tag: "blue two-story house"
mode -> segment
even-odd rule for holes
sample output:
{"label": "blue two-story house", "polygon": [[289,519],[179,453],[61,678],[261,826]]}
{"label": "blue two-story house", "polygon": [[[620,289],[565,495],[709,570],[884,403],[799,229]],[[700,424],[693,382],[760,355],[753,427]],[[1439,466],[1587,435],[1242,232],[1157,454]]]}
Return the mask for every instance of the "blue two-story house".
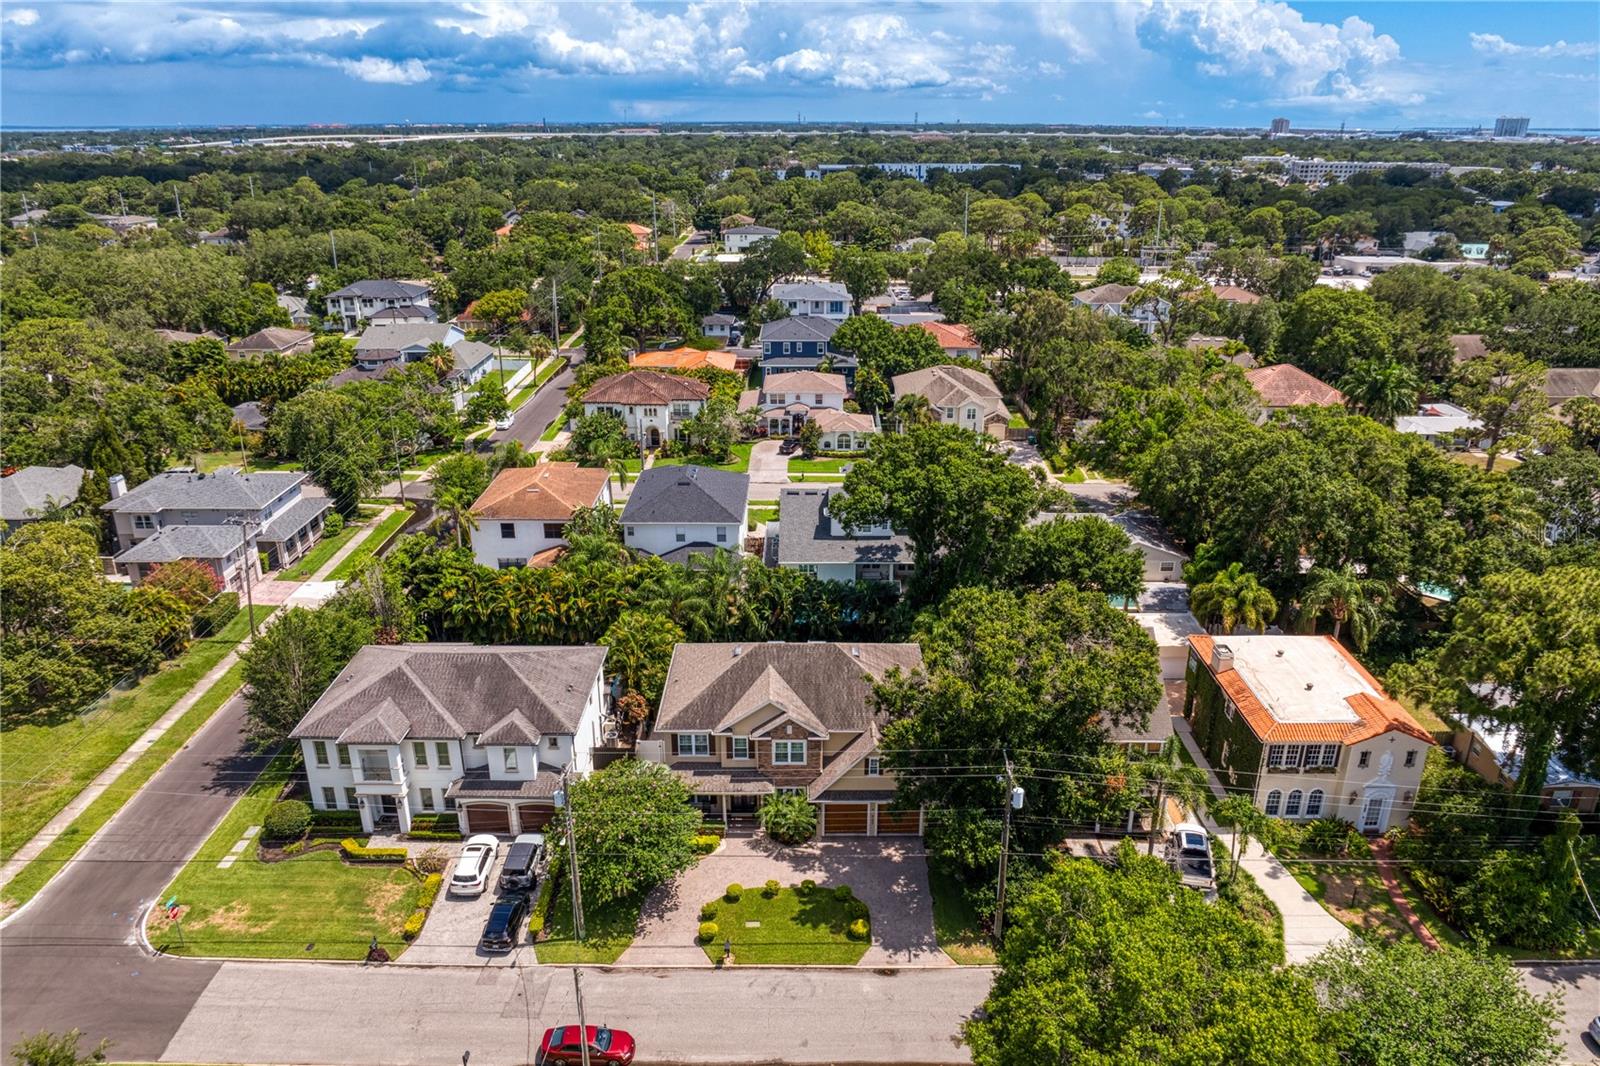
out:
{"label": "blue two-story house", "polygon": [[829,372],[843,375],[847,384],[852,388],[858,363],[854,356],[842,353],[832,343],[832,338],[839,324],[827,318],[809,315],[797,315],[766,323],[760,332],[762,382],[768,381],[774,375],[800,370]]}

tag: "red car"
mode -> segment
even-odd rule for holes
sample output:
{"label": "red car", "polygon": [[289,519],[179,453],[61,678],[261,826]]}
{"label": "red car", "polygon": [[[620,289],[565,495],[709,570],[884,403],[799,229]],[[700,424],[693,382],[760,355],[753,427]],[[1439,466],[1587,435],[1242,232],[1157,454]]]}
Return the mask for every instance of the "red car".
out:
{"label": "red car", "polygon": [[633,1038],[626,1032],[603,1027],[589,1026],[583,1031],[576,1025],[546,1029],[540,1046],[541,1056],[539,1061],[545,1063],[582,1063],[580,1032],[586,1033],[590,1063],[613,1063],[625,1066],[633,1061],[635,1047]]}

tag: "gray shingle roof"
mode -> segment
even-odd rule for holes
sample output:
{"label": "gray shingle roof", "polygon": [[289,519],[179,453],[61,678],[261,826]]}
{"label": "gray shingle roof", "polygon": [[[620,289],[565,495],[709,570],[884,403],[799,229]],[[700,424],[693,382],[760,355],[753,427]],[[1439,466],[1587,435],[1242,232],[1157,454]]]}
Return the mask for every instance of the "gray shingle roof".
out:
{"label": "gray shingle roof", "polygon": [[812,281],[781,283],[771,286],[770,298],[781,301],[789,300],[820,301],[851,301],[846,286],[836,282]]}
{"label": "gray shingle roof", "polygon": [[702,326],[719,325],[734,325],[738,324],[739,319],[733,315],[720,312],[716,312],[701,317]]}
{"label": "gray shingle roof", "polygon": [[356,341],[355,348],[358,354],[368,351],[395,351],[418,345],[425,346],[435,343],[444,343],[454,328],[450,323],[426,322],[380,322],[370,324]]}
{"label": "gray shingle roof", "polygon": [[271,519],[258,533],[258,539],[269,543],[284,540],[291,536],[331,508],[331,500],[322,496],[303,496]]}
{"label": "gray shingle roof", "polygon": [[745,225],[722,231],[725,236],[731,234],[774,236],[779,235],[780,231],[776,229],[759,225]]}
{"label": "gray shingle roof", "polygon": [[437,321],[437,312],[431,308],[418,305],[407,305],[399,307],[386,307],[373,312],[368,318],[369,323],[376,324],[421,320],[429,322]]}
{"label": "gray shingle roof", "polygon": [[780,494],[777,561],[781,565],[844,563],[909,563],[913,557],[909,538],[901,535],[882,537],[838,537],[833,534],[831,521],[825,506],[836,488],[784,488]]}
{"label": "gray shingle roof", "polygon": [[773,341],[829,341],[838,328],[838,324],[822,316],[796,315],[765,323],[761,328],[760,339],[762,343]]}
{"label": "gray shingle roof", "polygon": [[115,563],[164,563],[187,559],[220,559],[239,549],[241,544],[241,532],[239,526],[209,525],[168,526],[116,556]]}
{"label": "gray shingle roof", "polygon": [[494,355],[494,348],[487,344],[475,341],[461,341],[452,348],[455,372],[469,371]]}
{"label": "gray shingle roof", "polygon": [[329,294],[328,299],[350,296],[369,299],[413,299],[428,294],[428,286],[395,280],[362,280]]}
{"label": "gray shingle roof", "polygon": [[490,777],[487,768],[475,768],[464,771],[463,775],[448,786],[445,794],[448,799],[466,802],[476,799],[516,799],[529,800],[550,799],[559,787],[561,779],[559,773],[541,769],[533,779],[513,780],[497,780]]}
{"label": "gray shingle roof", "polygon": [[678,523],[743,523],[750,481],[746,474],[693,465],[665,467],[653,467],[638,475],[622,516],[623,524]]}
{"label": "gray shingle roof", "polygon": [[77,500],[86,470],[79,466],[70,464],[62,467],[31,466],[20,469],[8,477],[0,478],[0,518],[9,521],[23,521],[43,513],[52,503],[64,505]]}
{"label": "gray shingle roof", "polygon": [[242,474],[232,468],[209,473],[164,473],[148,479],[122,496],[103,505],[103,510],[148,513],[172,509],[251,511],[260,509],[287,490],[304,482],[305,473],[290,471],[271,471]]}
{"label": "gray shingle roof", "polygon": [[655,726],[657,732],[715,731],[730,712],[770,675],[781,679],[785,699],[798,699],[798,709],[831,732],[866,732],[874,722],[871,684],[896,667],[908,672],[921,666],[920,647],[910,644],[778,643],[743,644],[680,644],[675,647]]}
{"label": "gray shingle roof", "polygon": [[504,726],[508,715],[519,717],[530,734],[573,734],[607,653],[604,647],[478,646],[459,644],[408,644],[362,648],[290,734],[294,738],[335,738],[372,712],[391,704],[405,721],[409,738],[458,739]]}

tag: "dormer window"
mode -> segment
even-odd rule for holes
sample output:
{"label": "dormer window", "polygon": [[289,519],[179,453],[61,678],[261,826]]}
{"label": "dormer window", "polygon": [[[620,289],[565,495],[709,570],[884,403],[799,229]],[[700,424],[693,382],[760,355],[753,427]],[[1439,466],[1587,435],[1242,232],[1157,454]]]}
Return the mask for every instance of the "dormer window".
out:
{"label": "dormer window", "polygon": [[503,751],[504,768],[507,773],[514,773],[518,772],[518,753],[516,747],[505,747]]}

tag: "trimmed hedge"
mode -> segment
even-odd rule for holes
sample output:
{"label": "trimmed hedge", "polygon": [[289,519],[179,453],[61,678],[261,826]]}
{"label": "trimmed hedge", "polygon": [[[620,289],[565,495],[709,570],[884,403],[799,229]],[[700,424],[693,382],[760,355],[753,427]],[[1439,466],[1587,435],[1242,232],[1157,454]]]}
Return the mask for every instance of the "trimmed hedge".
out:
{"label": "trimmed hedge", "polygon": [[744,890],[743,886],[737,883],[730,883],[725,890],[724,898],[727,902],[734,903],[738,902],[741,898]]}
{"label": "trimmed hedge", "polygon": [[714,836],[721,838],[725,836],[726,832],[726,827],[725,823],[713,821],[706,821],[701,823],[698,831],[700,835],[705,835]]}
{"label": "trimmed hedge", "polygon": [[554,887],[558,879],[555,873],[555,865],[552,864],[539,888],[535,903],[529,918],[529,930],[530,938],[536,937],[545,927],[554,896]]}
{"label": "trimmed hedge", "polygon": [[362,824],[359,812],[342,810],[320,810],[312,809],[309,823],[314,827],[358,827]]}
{"label": "trimmed hedge", "polygon": [[849,885],[842,884],[835,887],[832,891],[834,899],[841,902],[845,902],[853,899],[853,892]]}
{"label": "trimmed hedge", "polygon": [[763,894],[767,899],[775,898],[781,888],[780,882],[774,879],[770,879],[765,882]]}
{"label": "trimmed hedge", "polygon": [[459,818],[457,812],[434,812],[418,814],[412,817],[411,826],[413,832],[460,833]]}
{"label": "trimmed hedge", "polygon": [[708,855],[716,851],[720,845],[722,838],[712,835],[697,835],[692,838],[691,845],[697,855]]}
{"label": "trimmed hedge", "polygon": [[847,927],[846,934],[849,939],[860,941],[868,939],[870,932],[870,928],[866,919],[856,919]]}
{"label": "trimmed hedge", "polygon": [[341,853],[348,861],[371,863],[403,863],[407,857],[407,848],[373,848],[365,846],[355,839],[347,837],[340,842]]}
{"label": "trimmed hedge", "polygon": [[815,880],[811,879],[803,879],[798,887],[798,894],[803,897],[808,896],[817,888],[817,884]]}
{"label": "trimmed hedge", "polygon": [[404,835],[407,839],[429,841],[458,841],[462,839],[462,834],[458,831],[436,831],[432,830],[418,831],[414,829]]}
{"label": "trimmed hedge", "polygon": [[401,934],[402,940],[409,942],[413,940],[419,935],[428,916],[428,912],[423,909],[416,909],[408,918],[402,927]]}
{"label": "trimmed hedge", "polygon": [[442,874],[430,874],[425,877],[418,898],[418,907],[424,909],[430,908],[436,900],[442,886]]}
{"label": "trimmed hedge", "polygon": [[714,901],[703,904],[700,910],[699,916],[702,921],[708,921],[715,918],[717,911],[717,904]]}
{"label": "trimmed hedge", "polygon": [[269,840],[293,840],[304,835],[310,824],[311,809],[305,802],[297,800],[284,800],[274,804],[263,819],[262,836]]}

